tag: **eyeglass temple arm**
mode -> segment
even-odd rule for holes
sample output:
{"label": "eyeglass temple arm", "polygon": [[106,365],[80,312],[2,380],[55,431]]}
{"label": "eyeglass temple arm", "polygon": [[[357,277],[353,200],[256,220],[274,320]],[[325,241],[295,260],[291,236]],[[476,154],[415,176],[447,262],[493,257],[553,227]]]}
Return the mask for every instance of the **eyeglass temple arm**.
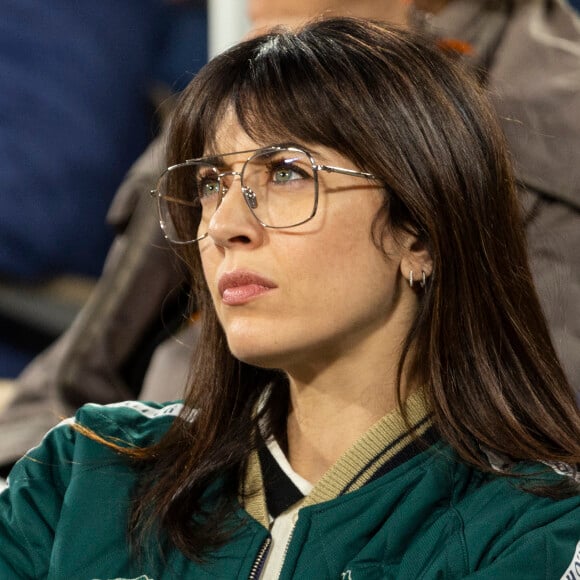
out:
{"label": "eyeglass temple arm", "polygon": [[315,168],[320,171],[334,172],[336,173],[353,176],[374,179],[378,179],[372,174],[367,172],[363,172],[355,170],[347,169],[333,166],[323,165],[317,165]]}

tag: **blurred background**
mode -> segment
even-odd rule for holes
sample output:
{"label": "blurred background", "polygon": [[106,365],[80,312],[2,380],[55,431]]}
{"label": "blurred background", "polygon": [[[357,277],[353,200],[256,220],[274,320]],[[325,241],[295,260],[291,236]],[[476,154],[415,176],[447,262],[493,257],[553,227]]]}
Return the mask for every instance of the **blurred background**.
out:
{"label": "blurred background", "polygon": [[102,270],[104,260],[115,232],[106,222],[107,210],[126,172],[159,131],[165,99],[182,89],[207,59],[207,9],[204,1],[136,0],[50,0],[4,0],[0,28],[0,377],[15,377],[30,360],[68,326]]}

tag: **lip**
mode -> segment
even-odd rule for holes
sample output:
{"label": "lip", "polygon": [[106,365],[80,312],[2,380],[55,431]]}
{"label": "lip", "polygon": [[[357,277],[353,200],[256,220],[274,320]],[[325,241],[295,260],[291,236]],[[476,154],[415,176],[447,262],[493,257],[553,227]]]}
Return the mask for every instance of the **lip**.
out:
{"label": "lip", "polygon": [[276,288],[276,284],[270,280],[253,272],[242,270],[236,270],[220,276],[218,283],[218,290],[224,304],[234,306],[244,304]]}

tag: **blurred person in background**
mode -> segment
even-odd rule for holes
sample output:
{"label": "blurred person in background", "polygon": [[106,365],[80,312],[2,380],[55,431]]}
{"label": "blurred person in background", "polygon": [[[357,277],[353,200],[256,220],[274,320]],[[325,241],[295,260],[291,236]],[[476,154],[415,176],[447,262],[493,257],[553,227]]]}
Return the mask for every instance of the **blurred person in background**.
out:
{"label": "blurred person in background", "polygon": [[[129,167],[157,133],[156,109],[167,94],[184,86],[206,59],[205,3],[183,1],[175,4],[165,0],[40,1],[7,0],[3,3],[0,24],[0,182],[2,186],[0,218],[0,285],[9,289],[23,287],[27,289],[62,276],[98,277],[114,233],[105,223],[105,215],[118,186]],[[0,378],[15,377],[39,349],[34,320],[25,326],[9,305],[0,307]]]}
{"label": "blurred person in background", "polygon": [[398,24],[404,24],[408,21],[409,3],[402,0],[389,0],[385,1],[367,0],[299,0],[292,2],[286,2],[282,0],[247,0],[248,15],[252,25],[252,34],[258,34],[278,25],[289,26],[299,26],[303,24],[309,19],[322,15],[329,16],[345,15],[364,18],[372,18]]}

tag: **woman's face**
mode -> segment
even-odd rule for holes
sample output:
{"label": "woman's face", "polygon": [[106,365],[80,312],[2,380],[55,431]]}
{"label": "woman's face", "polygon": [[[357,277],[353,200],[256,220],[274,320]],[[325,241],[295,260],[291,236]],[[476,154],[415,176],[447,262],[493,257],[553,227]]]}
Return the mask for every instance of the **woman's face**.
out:
{"label": "woman's face", "polygon": [[[314,219],[300,226],[283,230],[264,228],[251,213],[242,196],[239,178],[235,179],[209,223],[207,237],[199,242],[204,273],[217,313],[234,356],[251,364],[288,371],[325,364],[377,341],[385,341],[392,332],[407,332],[416,304],[405,303],[401,289],[406,282],[401,276],[399,250],[390,237],[383,241],[387,256],[374,245],[371,236],[373,221],[383,201],[383,191],[369,179],[319,171],[319,205]],[[220,126],[214,142],[219,144],[219,151],[205,151],[206,155],[252,150],[273,144],[254,142],[230,115]],[[352,162],[331,149],[308,143],[302,145],[309,150],[317,163],[356,169]],[[248,153],[235,156],[228,170],[240,171]]]}

